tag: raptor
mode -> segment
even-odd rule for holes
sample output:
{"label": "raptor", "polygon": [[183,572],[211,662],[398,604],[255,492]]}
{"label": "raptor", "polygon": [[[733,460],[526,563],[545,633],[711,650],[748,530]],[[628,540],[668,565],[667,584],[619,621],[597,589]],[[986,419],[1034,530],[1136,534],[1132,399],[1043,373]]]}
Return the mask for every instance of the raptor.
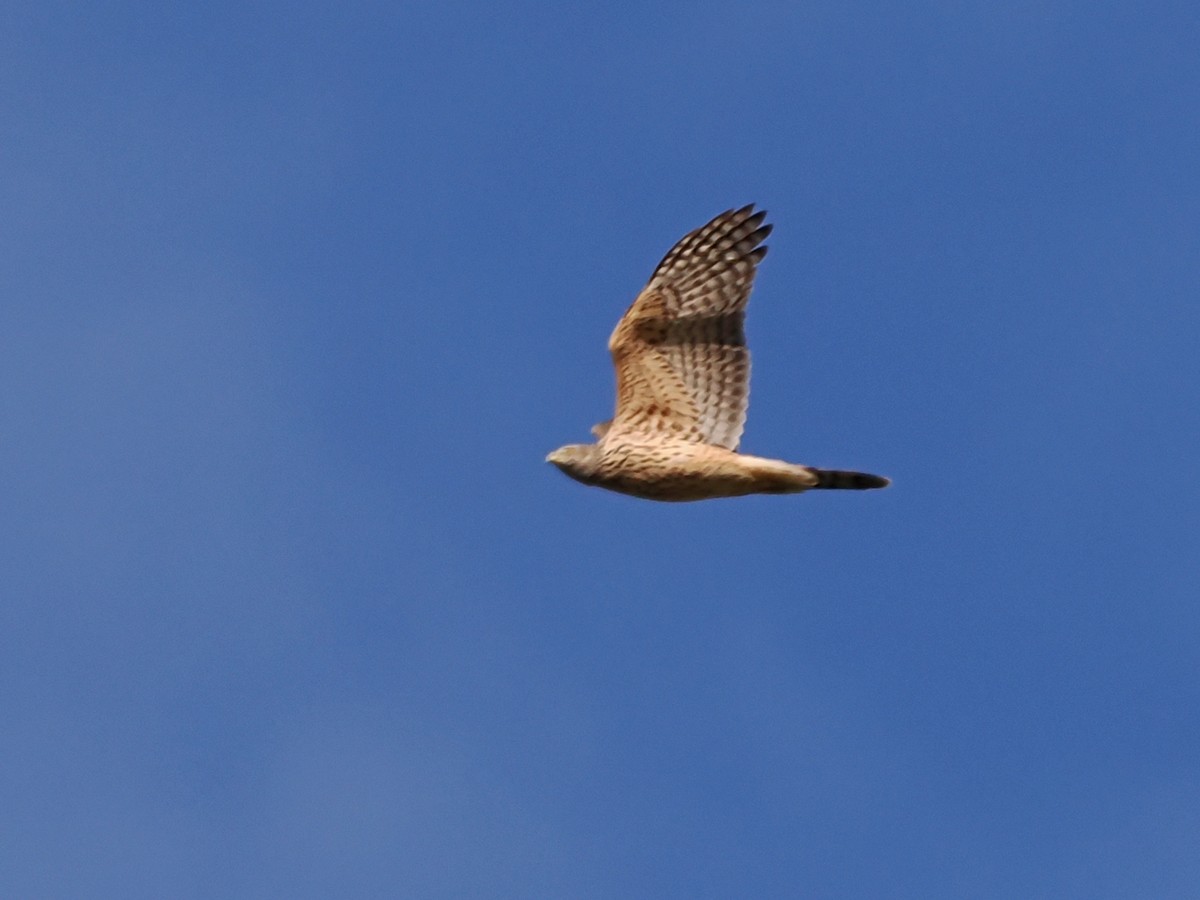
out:
{"label": "raptor", "polygon": [[750,360],[744,334],[745,311],[757,269],[768,249],[763,243],[773,227],[764,223],[767,214],[750,205],[723,213],[679,241],[660,262],[649,281],[614,329],[608,344],[616,372],[617,394],[615,417],[592,428],[595,443],[567,445],[549,453],[547,460],[576,481],[643,498],[662,501],[688,501],[762,493],[798,493],[813,489],[879,489],[891,483],[886,477],[858,472],[818,468],[738,453],[748,408]]}

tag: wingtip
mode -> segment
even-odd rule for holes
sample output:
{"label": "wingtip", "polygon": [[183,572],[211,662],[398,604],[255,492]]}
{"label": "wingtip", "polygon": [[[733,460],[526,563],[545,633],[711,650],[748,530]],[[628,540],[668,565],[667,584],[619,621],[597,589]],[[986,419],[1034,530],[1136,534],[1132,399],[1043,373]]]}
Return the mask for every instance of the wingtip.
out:
{"label": "wingtip", "polygon": [[761,219],[766,217],[768,213],[767,209],[758,208],[757,204],[752,202],[734,210],[729,211],[727,214],[736,216],[744,219],[755,215]]}

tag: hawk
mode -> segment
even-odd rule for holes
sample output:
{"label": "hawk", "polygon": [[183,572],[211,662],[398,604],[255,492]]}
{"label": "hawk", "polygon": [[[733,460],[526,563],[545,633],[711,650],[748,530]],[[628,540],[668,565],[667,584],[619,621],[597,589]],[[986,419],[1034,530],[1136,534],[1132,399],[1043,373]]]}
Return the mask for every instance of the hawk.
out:
{"label": "hawk", "polygon": [[546,459],[576,481],[643,498],[662,501],[688,501],[762,493],[797,493],[812,489],[866,489],[887,487],[890,479],[872,474],[816,468],[737,453],[747,414],[750,359],[742,325],[756,270],[768,249],[763,243],[773,227],[764,223],[766,213],[750,205],[723,213],[681,239],[662,259],[649,281],[614,329],[608,344],[616,372],[617,392],[615,417],[592,428],[596,443],[563,446]]}

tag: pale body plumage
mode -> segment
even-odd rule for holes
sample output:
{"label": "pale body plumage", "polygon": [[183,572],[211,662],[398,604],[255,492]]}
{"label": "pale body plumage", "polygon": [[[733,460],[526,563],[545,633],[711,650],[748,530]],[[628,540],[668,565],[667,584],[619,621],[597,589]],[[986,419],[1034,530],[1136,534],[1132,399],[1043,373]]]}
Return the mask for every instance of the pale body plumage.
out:
{"label": "pale body plumage", "polygon": [[768,249],[761,244],[772,228],[762,223],[766,215],[750,206],[724,213],[681,239],[663,259],[608,341],[618,380],[615,418],[592,428],[597,444],[564,446],[546,458],[577,481],[649,499],[683,501],[761,493],[795,493],[814,488],[866,488],[887,486],[888,480],[880,476],[818,469],[737,453],[747,414],[750,359],[743,333],[744,314],[757,266]]}

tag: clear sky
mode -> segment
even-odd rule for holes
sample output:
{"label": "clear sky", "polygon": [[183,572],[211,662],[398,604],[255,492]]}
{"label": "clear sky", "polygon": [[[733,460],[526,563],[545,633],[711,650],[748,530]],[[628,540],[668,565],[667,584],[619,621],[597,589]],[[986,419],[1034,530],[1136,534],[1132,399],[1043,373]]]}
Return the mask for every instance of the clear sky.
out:
{"label": "clear sky", "polygon": [[[15,3],[0,13],[0,886],[4,897],[1099,898],[1200,897],[1200,11],[1188,3],[301,3]],[[747,331],[756,360],[746,451],[892,476],[889,490],[658,505],[579,486],[542,461],[612,411],[607,334],[671,243],[721,210],[751,202],[767,207],[776,226],[751,304]]]}

